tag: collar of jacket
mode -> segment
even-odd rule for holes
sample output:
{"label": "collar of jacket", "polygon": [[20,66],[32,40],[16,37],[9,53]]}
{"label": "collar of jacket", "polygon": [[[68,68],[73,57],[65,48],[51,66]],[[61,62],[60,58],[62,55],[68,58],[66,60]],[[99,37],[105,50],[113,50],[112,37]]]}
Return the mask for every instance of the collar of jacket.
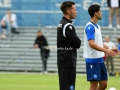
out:
{"label": "collar of jacket", "polygon": [[68,18],[64,17],[62,18],[66,20],[71,23],[72,23],[72,21],[67,19]]}

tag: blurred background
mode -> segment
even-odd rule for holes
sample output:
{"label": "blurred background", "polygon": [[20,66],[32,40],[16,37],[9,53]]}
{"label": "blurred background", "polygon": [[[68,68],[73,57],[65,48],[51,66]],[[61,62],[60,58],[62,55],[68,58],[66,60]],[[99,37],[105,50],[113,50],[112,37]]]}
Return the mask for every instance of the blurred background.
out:
{"label": "blurred background", "polygon": [[[57,72],[57,66],[56,61],[57,63],[56,42],[56,34],[57,26],[59,22],[62,17],[62,12],[60,11],[60,7],[61,3],[65,0],[0,0],[0,21],[2,21],[3,17],[6,13],[6,9],[11,9],[11,12],[15,14],[17,18],[17,22],[16,20],[18,26],[17,31],[19,31],[19,34],[12,33],[8,34],[8,37],[4,38],[0,38],[0,71],[8,72],[40,72],[42,69],[42,64],[40,54],[40,50],[38,49],[34,49],[34,42],[36,38],[36,31],[41,30],[43,34],[46,38],[48,43],[51,48],[50,51],[50,55],[48,59],[47,66],[47,71],[51,73]],[[83,33],[85,24],[90,20],[87,10],[90,5],[96,3],[100,5],[102,10],[103,15],[102,20],[98,21],[101,27],[103,36],[103,41],[106,35],[110,36],[112,43],[113,41],[117,47],[118,45],[117,38],[119,37],[120,33],[120,29],[116,28],[116,20],[114,16],[113,20],[113,26],[112,28],[108,28],[109,22],[109,9],[107,4],[107,0],[73,0],[76,4],[78,13],[77,17],[74,21],[74,26],[75,24],[77,34],[80,38],[82,41],[82,45],[80,49],[78,49],[78,56],[77,69],[77,73],[84,73],[86,72],[85,67],[85,62],[83,56],[82,57],[83,51]],[[119,56],[115,57],[114,58],[114,64],[115,72],[120,72],[120,60]]]}

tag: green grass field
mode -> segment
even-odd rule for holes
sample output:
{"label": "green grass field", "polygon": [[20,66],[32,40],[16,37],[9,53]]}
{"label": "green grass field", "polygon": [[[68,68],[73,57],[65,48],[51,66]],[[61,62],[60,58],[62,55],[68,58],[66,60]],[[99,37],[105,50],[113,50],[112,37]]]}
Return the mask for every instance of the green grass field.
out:
{"label": "green grass field", "polygon": [[[57,74],[52,74],[52,75],[50,74],[46,75],[36,74],[28,74],[30,73],[22,74],[13,74],[15,73],[11,74],[7,74],[1,73],[0,76],[0,90],[59,90],[58,87],[59,87],[58,84],[58,78]],[[77,74],[76,83],[76,90],[88,90],[89,86],[89,82],[86,81],[86,76],[78,75]],[[109,87],[105,90],[109,90],[110,87],[114,87],[117,89],[115,90],[120,90],[120,77],[109,77],[108,86]]]}

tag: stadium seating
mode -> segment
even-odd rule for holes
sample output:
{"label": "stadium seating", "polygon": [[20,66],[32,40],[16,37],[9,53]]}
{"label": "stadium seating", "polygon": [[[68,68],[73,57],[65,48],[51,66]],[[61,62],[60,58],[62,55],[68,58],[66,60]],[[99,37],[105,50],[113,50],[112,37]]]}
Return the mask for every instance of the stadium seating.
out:
{"label": "stadium seating", "polygon": [[[17,35],[12,34],[12,36],[11,40],[7,39],[0,39],[0,70],[3,71],[34,71],[38,72],[42,70],[42,65],[40,56],[40,52],[39,49],[34,49],[33,47],[34,41],[36,37],[36,33],[38,29],[38,28],[31,27],[27,28],[21,27],[23,28],[19,28],[19,30],[21,33]],[[57,72],[57,64],[56,42],[56,36],[57,29],[56,31],[56,26],[54,27],[42,27],[41,30],[42,32],[46,37],[50,46],[52,47],[50,50],[50,56],[48,60],[48,68],[47,68],[49,72]],[[86,72],[85,67],[85,62],[83,56],[82,58],[83,50],[83,35],[84,27],[76,27],[76,31],[78,36],[80,37],[82,41],[82,45],[80,49],[77,50],[78,52],[77,71],[78,72]],[[117,45],[118,45],[117,40],[116,38],[119,37],[120,33],[120,30],[112,29],[110,29],[106,27],[102,27],[103,40],[106,35],[110,35],[113,42]],[[120,59],[119,57],[115,57],[114,62],[115,66],[115,70],[120,70]]]}

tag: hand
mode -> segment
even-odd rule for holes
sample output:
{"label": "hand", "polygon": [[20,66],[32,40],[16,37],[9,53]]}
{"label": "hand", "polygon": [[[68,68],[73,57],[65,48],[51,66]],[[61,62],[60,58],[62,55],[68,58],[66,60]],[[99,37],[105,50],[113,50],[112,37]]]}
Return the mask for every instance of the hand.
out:
{"label": "hand", "polygon": [[110,50],[114,51],[118,56],[120,53],[120,51],[116,48],[113,48]]}
{"label": "hand", "polygon": [[38,48],[38,44],[36,44],[35,43],[34,48]]}
{"label": "hand", "polygon": [[117,53],[112,50],[106,49],[106,52],[105,53],[111,56],[115,56],[116,54]]}
{"label": "hand", "polygon": [[1,23],[2,26],[5,26],[5,22],[3,20]]}

